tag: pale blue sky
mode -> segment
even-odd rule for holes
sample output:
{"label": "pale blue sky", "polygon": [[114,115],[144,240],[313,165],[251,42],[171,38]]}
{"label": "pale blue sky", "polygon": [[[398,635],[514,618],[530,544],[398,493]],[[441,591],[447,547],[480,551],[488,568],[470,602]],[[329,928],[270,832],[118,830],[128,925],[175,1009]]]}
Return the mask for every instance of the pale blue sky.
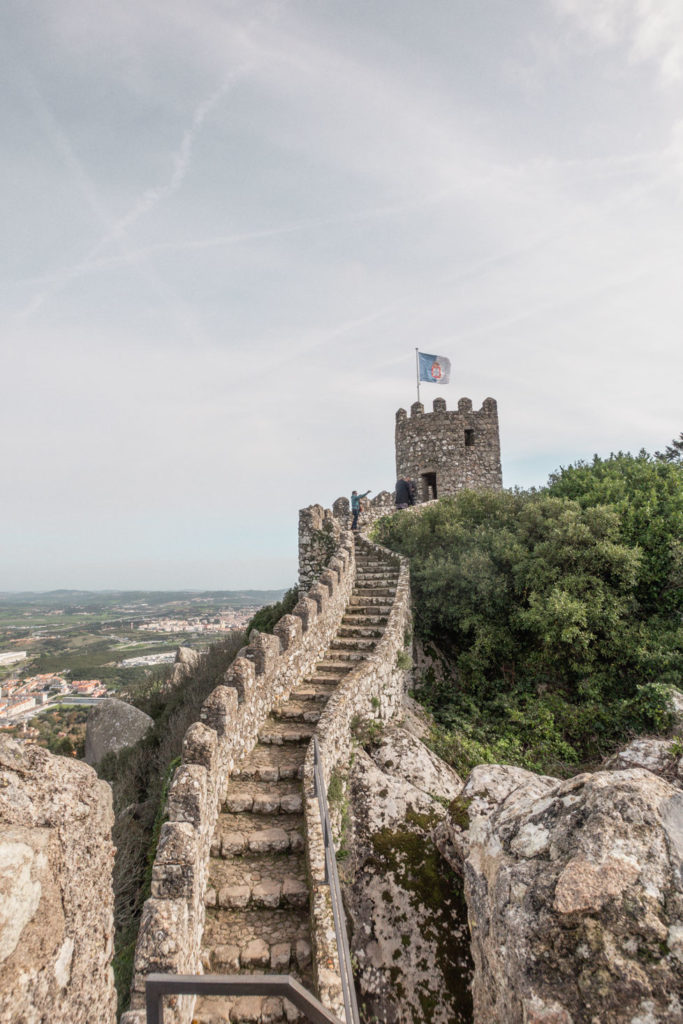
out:
{"label": "pale blue sky", "polygon": [[71,587],[278,587],[294,581],[297,508],[359,489],[392,487],[394,412],[414,400],[414,346],[452,358],[452,384],[424,389],[423,397],[498,399],[506,486],[541,484],[558,465],[614,449],[660,448],[681,430],[681,331],[683,316],[683,8],[678,0],[436,0],[429,2],[122,0],[104,6],[91,0],[6,0],[0,14],[3,245],[0,261],[2,343],[0,589]]}

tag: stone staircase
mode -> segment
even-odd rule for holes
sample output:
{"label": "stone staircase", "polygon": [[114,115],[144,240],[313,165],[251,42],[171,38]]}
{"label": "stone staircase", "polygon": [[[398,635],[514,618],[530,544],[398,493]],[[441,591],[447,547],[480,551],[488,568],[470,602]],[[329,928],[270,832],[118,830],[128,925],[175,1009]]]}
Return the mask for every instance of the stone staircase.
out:
{"label": "stone staircase", "polygon": [[[275,709],[261,728],[256,746],[233,771],[212,844],[202,957],[206,973],[289,973],[313,992],[309,899],[304,846],[302,775],[307,748],[326,703],[340,682],[374,649],[384,630],[396,590],[399,570],[383,562],[357,539],[356,548],[357,581],[337,634],[314,673],[294,687],[288,700]],[[199,1024],[222,1024],[230,1022],[264,1023],[301,1020],[299,1012],[286,999],[253,997],[223,998],[198,998],[193,1019]]]}

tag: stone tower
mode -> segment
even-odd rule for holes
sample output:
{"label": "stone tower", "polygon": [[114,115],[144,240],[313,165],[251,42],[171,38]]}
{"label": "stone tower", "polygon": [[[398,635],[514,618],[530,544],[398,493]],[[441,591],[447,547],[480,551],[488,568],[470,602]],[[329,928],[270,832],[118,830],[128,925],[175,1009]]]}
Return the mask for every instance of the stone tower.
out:
{"label": "stone tower", "polygon": [[433,412],[425,414],[423,404],[418,402],[412,404],[410,418],[403,408],[397,410],[395,436],[397,476],[413,479],[417,487],[417,501],[423,501],[454,494],[463,489],[501,491],[502,477],[497,402],[491,398],[485,399],[480,410],[474,412],[470,398],[460,398],[457,410],[447,411],[445,398],[436,398],[433,402]]}

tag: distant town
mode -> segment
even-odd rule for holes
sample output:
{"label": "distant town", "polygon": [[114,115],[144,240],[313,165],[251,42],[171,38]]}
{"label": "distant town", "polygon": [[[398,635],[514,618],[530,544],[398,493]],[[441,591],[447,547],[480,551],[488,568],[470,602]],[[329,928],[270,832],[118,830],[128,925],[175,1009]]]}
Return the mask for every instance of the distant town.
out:
{"label": "distant town", "polygon": [[144,592],[59,592],[47,594],[0,594],[0,729],[30,741],[40,734],[31,724],[33,718],[67,707],[86,707],[105,697],[124,693],[147,678],[156,668],[173,662],[178,646],[190,646],[201,651],[234,631],[243,630],[259,608],[280,598],[283,591],[249,592],[172,593]]}

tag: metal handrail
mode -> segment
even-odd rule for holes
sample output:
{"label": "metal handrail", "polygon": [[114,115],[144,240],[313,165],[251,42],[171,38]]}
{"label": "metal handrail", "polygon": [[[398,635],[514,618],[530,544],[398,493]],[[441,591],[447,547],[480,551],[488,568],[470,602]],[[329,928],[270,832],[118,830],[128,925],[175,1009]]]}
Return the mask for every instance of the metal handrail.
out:
{"label": "metal handrail", "polygon": [[189,995],[216,996],[220,995],[245,996],[284,997],[296,1006],[313,1024],[341,1024],[338,1018],[328,1010],[291,975],[179,975],[154,973],[146,977],[146,1024],[163,1024],[163,995]]}
{"label": "metal handrail", "polygon": [[317,736],[313,735],[314,764],[314,782],[319,808],[324,841],[325,859],[325,882],[329,884],[339,960],[346,1024],[360,1024],[345,918],[326,794],[326,790]]}

